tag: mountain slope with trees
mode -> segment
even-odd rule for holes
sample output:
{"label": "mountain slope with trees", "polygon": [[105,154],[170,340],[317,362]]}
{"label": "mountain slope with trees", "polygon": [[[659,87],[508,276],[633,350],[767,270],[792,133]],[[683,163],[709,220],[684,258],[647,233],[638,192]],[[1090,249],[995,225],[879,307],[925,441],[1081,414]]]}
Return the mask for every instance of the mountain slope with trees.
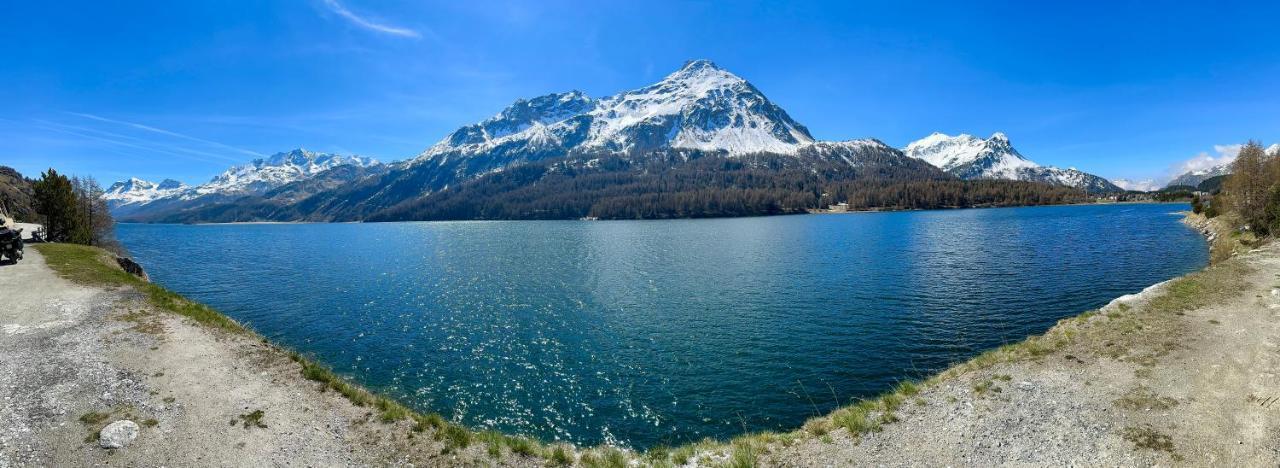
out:
{"label": "mountain slope with trees", "polygon": [[[809,131],[747,81],[705,60],[694,60],[652,85],[602,98],[592,98],[576,91],[518,100],[492,118],[457,129],[413,159],[374,170],[362,164],[315,173],[264,189],[210,194],[189,202],[180,194],[117,210],[122,220],[150,222],[317,221],[363,221],[455,219],[674,218],[798,213],[846,201],[857,208],[886,209],[1016,205],[1081,201],[1089,194],[1120,190],[1104,180],[1078,171],[1043,167],[1021,157],[998,133],[965,166],[982,173],[952,173],[875,140],[817,141]],[[999,170],[1008,160],[1021,162],[1012,172]],[[991,179],[1013,179],[1021,184],[992,183]],[[325,181],[335,175],[345,175],[338,184]],[[290,194],[272,192],[290,186]],[[858,195],[858,200],[845,199],[845,193]]]}

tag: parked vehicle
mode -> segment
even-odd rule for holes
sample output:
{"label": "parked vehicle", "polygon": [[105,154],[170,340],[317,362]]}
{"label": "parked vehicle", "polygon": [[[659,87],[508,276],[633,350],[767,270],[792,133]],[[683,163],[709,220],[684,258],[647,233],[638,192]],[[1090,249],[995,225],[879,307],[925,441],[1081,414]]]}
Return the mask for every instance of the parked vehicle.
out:
{"label": "parked vehicle", "polygon": [[22,229],[16,229],[0,228],[0,260],[6,258],[15,263],[23,258],[23,250]]}

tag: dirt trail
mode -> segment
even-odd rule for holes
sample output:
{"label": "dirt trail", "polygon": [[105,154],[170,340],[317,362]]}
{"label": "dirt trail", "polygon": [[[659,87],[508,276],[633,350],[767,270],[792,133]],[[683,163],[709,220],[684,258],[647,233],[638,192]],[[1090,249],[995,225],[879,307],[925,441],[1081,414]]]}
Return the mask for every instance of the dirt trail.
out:
{"label": "dirt trail", "polygon": [[[37,250],[29,247],[25,261],[0,267],[0,395],[0,467],[117,465],[130,466],[384,466],[388,465],[449,466],[484,464],[481,447],[447,453],[426,432],[413,439],[407,422],[381,424],[369,408],[357,407],[333,391],[321,391],[322,385],[302,378],[299,366],[280,351],[249,335],[232,334],[206,327],[174,314],[154,310],[137,291],[85,287],[68,282],[50,270]],[[96,441],[97,430],[119,419],[129,419],[141,425],[140,436],[124,449],[102,449]]]}

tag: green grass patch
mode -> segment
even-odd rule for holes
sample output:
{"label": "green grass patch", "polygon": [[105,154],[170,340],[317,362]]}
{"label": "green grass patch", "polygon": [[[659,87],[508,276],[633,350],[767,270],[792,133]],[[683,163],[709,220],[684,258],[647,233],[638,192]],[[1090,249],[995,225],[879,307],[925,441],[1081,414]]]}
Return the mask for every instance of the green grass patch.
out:
{"label": "green grass patch", "polygon": [[79,418],[79,422],[89,425],[96,425],[105,421],[112,416],[110,413],[92,411],[83,414]]}
{"label": "green grass patch", "polygon": [[1139,386],[1132,389],[1120,398],[1114,401],[1115,406],[1125,409],[1137,411],[1162,410],[1170,409],[1178,403],[1175,399],[1158,395],[1151,388],[1144,386]]}
{"label": "green grass patch", "polygon": [[1148,424],[1141,426],[1132,426],[1124,428],[1121,433],[1122,437],[1126,440],[1134,444],[1135,448],[1140,449],[1144,449],[1174,453],[1175,448],[1171,437],[1156,430]]}
{"label": "green grass patch", "polygon": [[566,450],[564,446],[556,446],[551,452],[547,464],[549,466],[559,466],[566,467],[572,465],[574,461],[574,459],[569,450]]}
{"label": "green grass patch", "polygon": [[872,415],[873,408],[869,405],[860,404],[848,407],[836,411],[832,416],[832,421],[836,426],[845,428],[853,435],[859,435],[868,432],[879,430],[880,426],[879,419]]}
{"label": "green grass patch", "polygon": [[518,436],[508,436],[505,440],[505,444],[514,454],[528,457],[537,456],[541,451],[541,447],[539,443],[530,438]]}
{"label": "green grass patch", "polygon": [[259,409],[249,413],[239,415],[238,417],[230,420],[230,425],[234,427],[237,423],[242,424],[244,429],[257,428],[267,428],[268,426],[262,421],[265,416],[265,412]]}
{"label": "green grass patch", "polygon": [[733,445],[733,449],[728,464],[729,468],[756,468],[759,464],[758,460],[761,449],[754,444],[750,443],[738,443]]}
{"label": "green grass patch", "polygon": [[448,424],[441,429],[436,431],[435,435],[436,439],[445,442],[447,448],[456,449],[460,449],[468,447],[472,441],[472,433],[464,427],[454,424]]}

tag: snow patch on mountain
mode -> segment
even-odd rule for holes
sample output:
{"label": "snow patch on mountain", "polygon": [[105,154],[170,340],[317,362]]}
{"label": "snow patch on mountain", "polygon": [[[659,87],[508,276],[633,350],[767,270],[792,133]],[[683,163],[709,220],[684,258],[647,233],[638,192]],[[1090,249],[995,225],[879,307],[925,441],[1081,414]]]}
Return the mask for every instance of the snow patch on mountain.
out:
{"label": "snow patch on mountain", "polygon": [[806,128],[793,120],[748,82],[706,60],[694,60],[654,85],[600,99],[593,99],[577,91],[519,101],[488,120],[461,128],[420,154],[414,161],[503,153],[525,156],[547,153],[562,154],[575,150],[622,152],[663,148],[682,148],[726,151],[732,155],[756,152],[791,154],[814,140]]}

